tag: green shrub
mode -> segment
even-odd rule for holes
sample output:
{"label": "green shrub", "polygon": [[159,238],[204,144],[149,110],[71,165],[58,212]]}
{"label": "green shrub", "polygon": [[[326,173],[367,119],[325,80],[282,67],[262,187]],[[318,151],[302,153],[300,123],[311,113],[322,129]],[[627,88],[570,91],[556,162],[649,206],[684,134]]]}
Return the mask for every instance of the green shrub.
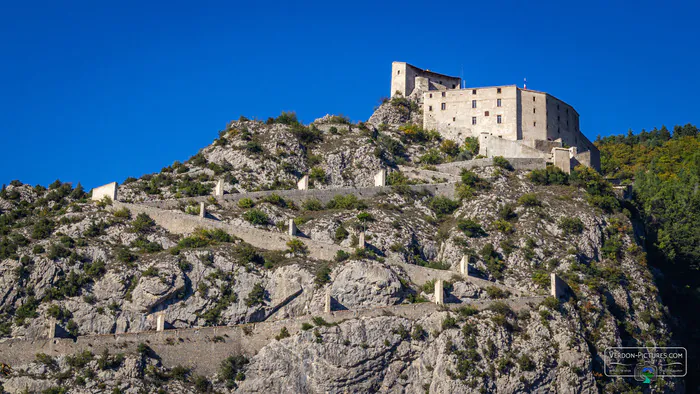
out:
{"label": "green shrub", "polygon": [[551,284],[550,285],[551,278],[550,280],[550,275],[543,271],[536,271],[534,272],[533,272],[531,277],[534,283],[541,287],[545,289],[549,289]]}
{"label": "green shrub", "polygon": [[447,316],[446,316],[442,322],[441,326],[443,330],[446,330],[452,328],[456,328],[457,326],[457,322],[455,318],[449,315]]}
{"label": "green shrub", "polygon": [[266,291],[261,282],[256,282],[253,287],[251,291],[246,298],[245,301],[246,306],[250,308],[251,307],[256,305],[260,305],[264,304],[264,300],[266,295]]}
{"label": "green shrub", "polygon": [[306,331],[313,328],[314,326],[311,324],[307,322],[303,322],[301,326],[301,330]]}
{"label": "green shrub", "polygon": [[297,238],[289,239],[286,244],[288,248],[286,252],[295,255],[308,255],[308,248],[302,241]]}
{"label": "green shrub", "polygon": [[156,224],[154,220],[150,216],[145,213],[139,213],[136,218],[131,224],[130,231],[134,233],[140,233],[142,234],[152,232]]}
{"label": "green shrub", "polygon": [[498,217],[503,220],[511,221],[517,219],[517,215],[514,210],[514,208],[512,204],[504,204],[498,208]]}
{"label": "green shrub", "polygon": [[475,190],[487,189],[488,183],[477,175],[477,174],[470,170],[462,169],[460,173],[461,183]]}
{"label": "green shrub", "polygon": [[343,250],[338,250],[334,259],[337,262],[341,262],[347,260],[350,256],[350,254],[349,254]]}
{"label": "green shrub", "polygon": [[253,208],[255,204],[253,200],[249,198],[242,198],[237,202],[238,207],[246,209],[251,208]]}
{"label": "green shrub", "polygon": [[501,156],[497,156],[493,157],[493,164],[498,167],[501,168],[508,170],[513,170],[512,166],[508,160]]}
{"label": "green shrub", "polygon": [[556,297],[550,296],[545,299],[541,304],[548,308],[552,310],[558,310],[560,306],[560,302]]}
{"label": "green shrub", "polygon": [[442,160],[442,155],[440,153],[437,149],[431,149],[429,150],[419,158],[421,164],[434,165],[442,163],[443,159]]}
{"label": "green shrub", "polygon": [[473,238],[477,237],[481,237],[486,235],[486,233],[483,229],[479,223],[472,219],[462,219],[457,222],[457,226],[459,230],[463,232],[465,236]]}
{"label": "green shrub", "polygon": [[372,222],[375,220],[373,216],[370,213],[366,212],[362,212],[357,215],[357,219],[362,223],[365,223]]}
{"label": "green shrub", "polygon": [[324,169],[320,167],[313,167],[309,173],[309,177],[312,181],[322,183],[326,183],[326,173]]}
{"label": "green shrub", "polygon": [[491,274],[497,279],[503,279],[503,272],[505,269],[505,265],[502,260],[501,256],[497,253],[492,243],[486,243],[479,252],[487,268]]}
{"label": "green shrub", "polygon": [[461,316],[465,318],[476,314],[480,312],[477,308],[470,305],[466,305],[464,306],[459,308],[455,311]]}
{"label": "green shrub", "polygon": [[313,199],[309,199],[305,200],[302,204],[302,208],[305,210],[312,211],[319,211],[324,209],[323,205],[320,200],[319,200],[315,198],[311,198]]}
{"label": "green shrub", "polygon": [[348,231],[345,227],[341,225],[335,231],[334,237],[335,241],[340,242],[344,240],[349,236],[349,232]]}
{"label": "green shrub", "polygon": [[446,197],[437,196],[430,199],[428,203],[428,207],[435,213],[437,217],[441,217],[452,214],[460,205],[458,201],[452,200]]}
{"label": "green shrub", "polygon": [[239,355],[231,356],[222,361],[219,368],[218,374],[219,378],[226,382],[232,382],[236,380],[242,380],[240,375],[245,366],[249,361],[246,357]]}
{"label": "green shrub", "polygon": [[314,282],[317,287],[321,287],[330,282],[330,277],[331,269],[327,264],[323,264],[316,270]]}
{"label": "green shrub", "polygon": [[534,170],[530,172],[527,176],[530,181],[535,184],[542,185],[551,185],[555,184],[564,185],[568,184],[570,176],[557,167],[553,166],[548,166],[543,170]]}
{"label": "green shrub", "polygon": [[55,225],[50,219],[46,218],[42,218],[36,221],[32,229],[31,237],[36,240],[45,238],[49,237],[54,230]]}
{"label": "green shrub", "polygon": [[388,174],[386,179],[387,185],[393,186],[396,185],[404,185],[408,184],[408,178],[402,172],[398,171],[393,171]]}
{"label": "green shrub", "polygon": [[275,335],[276,340],[279,340],[290,337],[291,336],[286,326],[285,326],[281,328],[280,332],[276,337]]}
{"label": "green shrub", "polygon": [[496,229],[497,230],[502,233],[507,235],[512,233],[515,231],[514,228],[513,224],[507,221],[502,219],[499,219],[495,221],[494,220],[493,224]]}
{"label": "green shrub", "polygon": [[261,144],[257,141],[248,141],[245,146],[246,153],[247,152],[253,154],[259,154],[263,152],[263,148]]}
{"label": "green shrub", "polygon": [[288,204],[287,203],[282,197],[275,193],[273,193],[263,198],[262,201],[284,208],[286,208]]}
{"label": "green shrub", "polygon": [[517,360],[517,362],[521,370],[526,371],[530,371],[534,370],[536,366],[534,362],[528,355],[524,354]]}
{"label": "green shrub", "polygon": [[252,209],[247,211],[243,214],[243,218],[247,221],[254,225],[269,225],[269,219],[267,215],[262,211],[258,209]]}
{"label": "green shrub", "polygon": [[489,286],[485,289],[488,296],[493,299],[499,299],[506,298],[509,296],[509,292],[505,291],[498,287],[494,286]]}
{"label": "green shrub", "polygon": [[130,252],[128,248],[122,246],[116,249],[116,256],[117,260],[123,263],[130,263],[136,260],[138,258],[134,254]]}
{"label": "green shrub", "polygon": [[563,232],[564,235],[569,235],[578,234],[582,233],[584,229],[584,225],[580,218],[574,218],[562,217],[559,221],[558,226]]}
{"label": "green shrub", "polygon": [[604,242],[603,246],[601,250],[603,257],[615,261],[617,261],[620,257],[622,253],[623,242],[619,234],[614,234],[616,235],[609,236]]}
{"label": "green shrub", "polygon": [[541,206],[541,203],[535,193],[524,193],[518,200],[518,204],[519,204],[526,207],[534,207]]}
{"label": "green shrub", "polygon": [[327,209],[365,209],[367,206],[362,200],[358,199],[355,195],[351,194],[345,195],[335,195],[326,205]]}
{"label": "green shrub", "polygon": [[129,209],[125,207],[120,209],[113,211],[113,216],[116,218],[123,219],[127,219],[127,220],[131,218],[131,213]]}

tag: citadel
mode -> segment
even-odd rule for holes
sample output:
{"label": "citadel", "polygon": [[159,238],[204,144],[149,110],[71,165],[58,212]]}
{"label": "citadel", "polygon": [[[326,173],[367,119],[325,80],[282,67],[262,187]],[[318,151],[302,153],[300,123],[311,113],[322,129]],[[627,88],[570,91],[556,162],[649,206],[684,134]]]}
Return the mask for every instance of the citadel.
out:
{"label": "citadel", "polygon": [[459,142],[468,137],[479,137],[480,154],[487,157],[501,156],[511,158],[542,158],[558,166],[567,173],[576,165],[581,164],[600,170],[600,154],[597,148],[584,136],[579,127],[579,115],[573,107],[550,94],[510,85],[474,88],[462,88],[462,79],[421,69],[404,62],[392,62],[391,95],[411,98],[422,104],[423,128],[436,130],[445,137]]}

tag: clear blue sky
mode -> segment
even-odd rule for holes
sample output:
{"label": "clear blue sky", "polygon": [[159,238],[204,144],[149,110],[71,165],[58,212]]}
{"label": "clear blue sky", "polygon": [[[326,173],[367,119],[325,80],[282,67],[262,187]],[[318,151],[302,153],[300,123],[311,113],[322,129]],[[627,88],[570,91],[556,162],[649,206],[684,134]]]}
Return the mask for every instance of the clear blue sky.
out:
{"label": "clear blue sky", "polygon": [[14,179],[45,185],[58,178],[90,187],[156,171],[176,160],[184,160],[210,143],[227,122],[240,116],[266,118],[293,109],[305,123],[328,113],[344,113],[354,120],[366,120],[381,97],[389,94],[390,63],[395,60],[458,76],[462,67],[468,86],[519,84],[526,78],[530,89],[547,91],[573,105],[581,114],[581,128],[589,138],[657,126],[700,122],[700,32],[698,28],[699,2],[570,2],[508,1],[443,3],[438,11],[429,1],[276,2],[32,1],[4,1],[0,7],[0,184]]}

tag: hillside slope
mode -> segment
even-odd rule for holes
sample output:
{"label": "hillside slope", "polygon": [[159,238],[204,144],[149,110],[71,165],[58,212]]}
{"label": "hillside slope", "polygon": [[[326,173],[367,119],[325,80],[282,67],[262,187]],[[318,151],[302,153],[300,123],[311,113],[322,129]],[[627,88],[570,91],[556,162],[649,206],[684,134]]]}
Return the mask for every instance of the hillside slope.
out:
{"label": "hillside slope", "polygon": [[[582,167],[570,176],[552,168],[528,172],[510,169],[507,161],[461,173],[458,183],[446,183],[440,195],[410,185],[445,183],[434,171],[418,171],[412,180],[397,167],[436,170],[437,163],[470,159],[475,152],[473,141],[450,142],[405,122],[412,117],[409,103],[385,102],[367,124],[351,124],[342,117],[326,117],[306,127],[288,113],[267,122],[241,120],[230,123],[215,142],[186,161],[120,185],[118,200],[145,207],[151,215],[123,209],[117,201],[90,202],[83,190],[58,182],[46,189],[13,182],[0,193],[0,336],[1,346],[35,346],[37,355],[0,375],[0,384],[9,393],[69,388],[71,392],[292,392],[579,392],[627,390],[632,383],[603,377],[601,354],[608,346],[670,343],[667,317],[630,219],[599,175]],[[72,337],[89,338],[96,334],[136,333],[155,330],[158,312],[164,312],[169,330],[263,322],[243,327],[244,337],[218,336],[211,340],[230,357],[222,360],[212,353],[209,365],[175,364],[156,348],[186,346],[186,341],[136,342],[103,351],[97,348],[61,355],[44,339],[51,318]],[[237,194],[255,191],[294,189],[301,174],[310,174],[313,189],[372,186],[375,172],[388,167],[390,186],[371,196],[339,195],[323,202],[312,193],[298,201],[271,192],[258,199]],[[200,229],[175,233],[159,217],[195,218],[200,206],[189,199],[210,194],[217,179],[225,179],[226,198],[204,198],[207,216]],[[248,230],[263,231],[287,241],[287,250],[255,246],[241,240]],[[269,322],[285,328],[250,355],[235,351],[239,343],[257,341]],[[550,273],[556,272],[571,288],[563,301],[549,296]],[[311,258],[307,251],[318,243],[340,250],[333,262]],[[444,277],[446,307],[434,307],[434,282],[424,279]],[[675,381],[656,381],[654,386],[663,393],[684,390]],[[460,261],[464,255],[469,262],[470,276],[460,275]],[[290,218],[301,233],[293,239],[286,235]],[[169,207],[158,207],[159,201],[180,198]],[[331,295],[333,312],[326,312],[326,294]],[[401,312],[415,303],[420,313]],[[357,248],[363,233],[367,248]]]}

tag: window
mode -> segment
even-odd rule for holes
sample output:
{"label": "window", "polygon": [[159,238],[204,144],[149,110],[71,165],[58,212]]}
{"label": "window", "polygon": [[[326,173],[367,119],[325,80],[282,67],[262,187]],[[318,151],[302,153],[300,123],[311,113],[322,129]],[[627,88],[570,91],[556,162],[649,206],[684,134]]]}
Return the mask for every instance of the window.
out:
{"label": "window", "polygon": [[533,96],[532,98],[534,99],[531,101],[535,102],[536,101],[536,97]]}
{"label": "window", "polygon": [[489,111],[485,111],[484,116],[489,116]]}
{"label": "window", "polygon": [[497,93],[500,94],[501,92],[501,88],[497,88]]}
{"label": "window", "polygon": [[477,90],[475,89],[473,89],[472,92],[473,95],[476,95],[477,94]]}
{"label": "window", "polygon": [[557,110],[561,109],[560,108],[559,103],[557,103]]}
{"label": "window", "polygon": [[472,108],[477,108],[477,102],[476,100],[472,100]]}
{"label": "window", "polygon": [[557,119],[559,121],[560,121],[560,117],[558,114]]}
{"label": "window", "polygon": [[432,105],[430,105],[428,110],[431,111],[432,111]]}
{"label": "window", "polygon": [[502,123],[502,117],[501,115],[497,115],[497,123],[500,124]]}
{"label": "window", "polygon": [[445,110],[446,108],[446,103],[441,103],[441,110]]}
{"label": "window", "polygon": [[497,107],[501,107],[502,105],[501,99],[497,99]]}
{"label": "window", "polygon": [[557,131],[557,133],[560,134],[560,129],[558,126]]}
{"label": "window", "polygon": [[477,123],[477,119],[476,117],[472,117],[472,125],[476,125]]}
{"label": "window", "polygon": [[453,122],[455,122],[456,121],[456,117],[453,117]]}
{"label": "window", "polygon": [[442,97],[445,97],[447,95],[445,94],[447,93],[443,92],[441,93]]}
{"label": "window", "polygon": [[536,113],[536,108],[533,108],[533,113]]}
{"label": "window", "polygon": [[455,89],[456,88],[456,84],[452,84],[452,89]]}
{"label": "window", "polygon": [[397,74],[400,74],[401,70],[399,70],[398,69]]}
{"label": "window", "polygon": [[432,98],[433,96],[431,92],[429,95],[429,98]]}
{"label": "window", "polygon": [[533,122],[533,127],[536,127],[536,121]]}

